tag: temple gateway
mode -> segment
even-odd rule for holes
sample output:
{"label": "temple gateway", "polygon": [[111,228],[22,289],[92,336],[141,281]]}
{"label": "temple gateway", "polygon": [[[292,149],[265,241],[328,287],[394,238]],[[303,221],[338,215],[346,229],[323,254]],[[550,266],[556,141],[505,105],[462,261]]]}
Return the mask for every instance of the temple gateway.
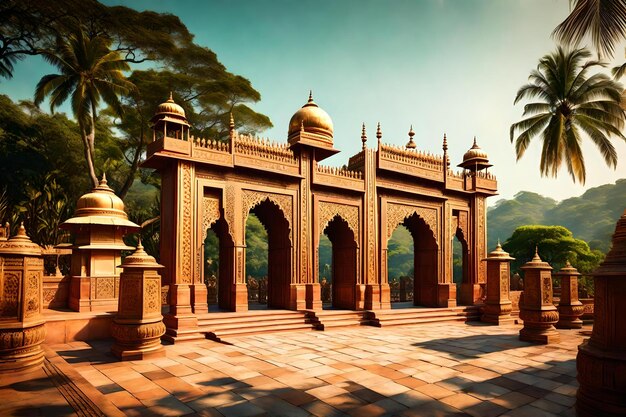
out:
{"label": "temple gateway", "polygon": [[[169,313],[165,315],[166,339],[196,338],[199,318],[208,313],[207,294],[204,273],[204,241],[210,229],[219,237],[219,269],[216,298],[222,310],[240,312],[248,309],[248,290],[245,277],[246,253],[245,229],[247,217],[253,212],[268,232],[267,306],[271,308],[293,310],[322,309],[319,269],[319,244],[321,235],[326,234],[332,244],[332,304],[335,309],[378,311],[390,308],[390,289],[387,273],[387,243],[397,226],[404,225],[412,236],[414,244],[413,304],[430,307],[449,307],[475,304],[481,297],[481,286],[485,281],[486,213],[485,198],[497,193],[497,180],[486,170],[490,166],[487,155],[474,143],[459,165],[461,172],[451,171],[445,134],[443,138],[443,155],[433,155],[416,149],[412,128],[406,147],[383,144],[380,124],[376,132],[376,148],[370,149],[364,126],[361,137],[363,147],[342,169],[321,165],[325,159],[339,152],[333,145],[333,122],[311,97],[290,119],[286,143],[275,143],[238,133],[231,116],[229,140],[225,142],[193,138],[184,111],[171,97],[159,106],[153,118],[154,140],[149,144],[145,166],[156,169],[161,174],[161,257],[163,284],[168,288],[163,304],[169,304]],[[459,292],[452,278],[452,240],[456,236],[462,244],[463,274]]]}

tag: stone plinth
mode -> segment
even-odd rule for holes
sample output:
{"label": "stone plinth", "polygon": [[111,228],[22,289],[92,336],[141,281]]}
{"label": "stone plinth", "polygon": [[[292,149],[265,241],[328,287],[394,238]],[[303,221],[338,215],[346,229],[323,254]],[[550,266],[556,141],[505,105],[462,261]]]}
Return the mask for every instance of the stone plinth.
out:
{"label": "stone plinth", "polygon": [[42,312],[42,283],[44,268],[41,248],[30,240],[22,224],[16,236],[7,240],[8,226],[0,239],[0,372],[10,372],[28,369],[42,365],[44,354],[41,346],[46,334]]}
{"label": "stone plinth", "polygon": [[111,332],[115,342],[111,349],[112,353],[117,357],[123,360],[139,360],[166,355],[160,340],[165,331],[165,327],[161,313],[161,276],[156,271],[164,266],[157,264],[153,257],[147,254],[139,242],[139,245],[134,253],[126,258],[121,266],[123,270],[120,279],[120,291],[118,312],[111,326]]}
{"label": "stone plinth", "polygon": [[89,193],[82,196],[78,201],[75,215],[59,227],[72,231],[75,243],[72,247],[70,279],[69,308],[79,312],[90,311],[115,311],[118,305],[119,283],[119,265],[121,261],[121,251],[134,249],[124,243],[123,238],[126,233],[139,230],[139,226],[129,221],[122,201],[107,184],[104,175],[100,184]]}
{"label": "stone plinth", "polygon": [[509,284],[510,278],[510,261],[515,259],[502,249],[499,241],[496,248],[483,260],[487,262],[486,297],[482,311],[483,313],[481,319],[484,322],[493,323],[498,325],[503,324],[509,324],[513,322],[513,318],[511,316],[512,304],[509,297],[510,288]]}
{"label": "stone plinth", "polygon": [[580,345],[577,360],[577,365],[579,386],[576,404],[577,415],[581,417],[592,416],[618,417],[626,415],[626,323],[624,319],[626,315],[626,210],[618,222],[613,236],[612,247],[604,261],[594,273],[595,294],[594,301],[594,325],[591,337]]}
{"label": "stone plinth", "polygon": [[559,313],[559,320],[556,325],[556,328],[565,329],[581,329],[583,324],[581,317],[584,312],[584,305],[579,301],[578,294],[578,278],[581,274],[567,261],[566,265],[559,272],[554,275],[560,278],[561,284],[561,294],[559,304],[557,308]]}
{"label": "stone plinth", "polygon": [[524,322],[524,326],[520,331],[520,340],[544,344],[560,342],[560,337],[554,326],[558,320],[558,313],[557,309],[553,304],[553,293],[551,271],[552,269],[548,263],[542,261],[537,252],[532,260],[520,268],[525,271],[524,280],[524,290],[520,299],[520,317]]}

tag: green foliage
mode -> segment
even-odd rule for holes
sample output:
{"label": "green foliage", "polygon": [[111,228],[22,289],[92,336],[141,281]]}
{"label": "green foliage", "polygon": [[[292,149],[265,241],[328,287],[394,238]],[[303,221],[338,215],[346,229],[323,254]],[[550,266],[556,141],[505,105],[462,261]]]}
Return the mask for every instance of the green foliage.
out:
{"label": "green foliage", "polygon": [[523,114],[526,118],[510,127],[510,138],[513,143],[516,131],[515,148],[518,161],[522,157],[534,137],[540,137],[543,143],[540,164],[541,175],[556,177],[561,164],[565,164],[574,182],[585,183],[586,171],[581,146],[582,134],[586,135],[600,151],[607,165],[614,168],[617,164],[617,153],[610,140],[611,136],[626,140],[621,131],[624,127],[625,115],[620,105],[623,87],[603,73],[588,75],[589,71],[595,67],[602,67],[606,65],[598,61],[589,61],[591,53],[584,49],[575,49],[571,51],[558,47],[555,52],[541,58],[538,66],[529,77],[530,83],[519,88],[514,103],[526,99],[538,99],[525,105]]}
{"label": "green foliage", "polygon": [[405,276],[413,276],[414,270],[414,249],[413,238],[408,230],[403,226],[399,226],[394,231],[388,242],[388,250],[387,254],[388,258],[388,277],[390,281]]}
{"label": "green foliage", "polygon": [[250,213],[246,223],[246,277],[251,276],[255,278],[262,278],[267,276],[268,266],[268,235],[263,225],[255,214]]}
{"label": "green foliage", "polygon": [[549,263],[555,271],[563,267],[567,260],[583,274],[592,272],[599,264],[605,256],[599,251],[590,249],[585,241],[573,237],[571,231],[561,226],[548,226],[530,225],[518,227],[507,241],[503,244],[503,249],[516,259],[511,264],[512,272],[520,272],[520,267],[533,258],[536,246],[542,260]]}
{"label": "green foliage", "polygon": [[325,277],[328,282],[332,282],[332,243],[326,235],[323,232],[320,237],[319,252],[319,274],[320,280]]}
{"label": "green foliage", "polygon": [[498,239],[505,240],[519,226],[531,224],[544,225],[561,225],[572,231],[575,237],[586,241],[592,249],[596,249],[606,253],[610,246],[611,238],[616,223],[626,206],[626,179],[622,179],[613,184],[609,184],[589,189],[582,196],[570,198],[558,203],[554,200],[534,193],[520,192],[511,200],[501,200],[488,210],[487,216],[488,222],[488,249],[494,248]]}

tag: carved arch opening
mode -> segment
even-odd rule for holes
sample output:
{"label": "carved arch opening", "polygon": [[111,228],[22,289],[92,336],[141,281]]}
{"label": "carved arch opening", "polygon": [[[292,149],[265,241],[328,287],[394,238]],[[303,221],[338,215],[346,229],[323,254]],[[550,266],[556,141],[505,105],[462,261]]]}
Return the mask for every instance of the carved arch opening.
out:
{"label": "carved arch opening", "polygon": [[[358,260],[359,256],[358,249],[357,238],[349,223],[344,218],[337,214],[329,221],[324,226],[323,232],[329,239],[332,246],[331,275],[332,279],[331,284],[332,291],[331,296],[331,304],[332,308],[346,309],[356,309],[356,295]],[[322,287],[322,292],[326,289]]]}
{"label": "carved arch opening", "polygon": [[267,293],[267,308],[289,309],[293,261],[292,263],[293,248],[291,240],[291,230],[288,218],[282,207],[267,196],[251,206],[244,218],[244,225],[249,213],[255,214],[267,232],[268,248]]}
{"label": "carved arch opening", "polygon": [[235,280],[234,243],[228,228],[227,222],[222,218],[210,224],[207,229],[203,229],[204,237],[202,248],[204,252],[202,258],[204,261],[203,266],[204,282],[207,287],[207,301],[210,310],[212,306],[217,306],[220,310],[235,311],[235,295],[233,291]]}
{"label": "carved arch opening", "polygon": [[397,223],[390,233],[400,224],[408,230],[413,240],[414,253],[413,254],[413,304],[424,306],[437,306],[438,302],[437,292],[438,287],[439,256],[437,240],[430,225],[418,213],[414,211]]}

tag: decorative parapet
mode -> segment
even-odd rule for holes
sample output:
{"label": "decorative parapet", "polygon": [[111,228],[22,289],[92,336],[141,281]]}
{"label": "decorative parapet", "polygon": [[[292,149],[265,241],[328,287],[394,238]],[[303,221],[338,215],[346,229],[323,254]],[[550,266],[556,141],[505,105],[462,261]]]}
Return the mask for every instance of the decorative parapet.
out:
{"label": "decorative parapet", "polygon": [[317,184],[326,185],[341,188],[345,188],[360,191],[364,191],[364,187],[363,172],[352,170],[345,168],[341,168],[316,165],[315,168],[313,182]]}
{"label": "decorative parapet", "polygon": [[280,162],[292,165],[297,165],[298,163],[294,153],[290,148],[289,143],[278,143],[265,138],[259,138],[235,132],[233,141],[234,153],[259,158]]}
{"label": "decorative parapet", "polygon": [[443,157],[426,152],[413,150],[408,150],[401,147],[387,144],[381,144],[378,151],[380,159],[385,159],[429,169],[442,171],[444,162]]}
{"label": "decorative parapet", "polygon": [[229,142],[227,142],[216,140],[201,138],[197,138],[193,136],[190,136],[190,139],[194,146],[194,147],[198,148],[198,147],[220,152],[225,152],[230,153],[231,151]]}

